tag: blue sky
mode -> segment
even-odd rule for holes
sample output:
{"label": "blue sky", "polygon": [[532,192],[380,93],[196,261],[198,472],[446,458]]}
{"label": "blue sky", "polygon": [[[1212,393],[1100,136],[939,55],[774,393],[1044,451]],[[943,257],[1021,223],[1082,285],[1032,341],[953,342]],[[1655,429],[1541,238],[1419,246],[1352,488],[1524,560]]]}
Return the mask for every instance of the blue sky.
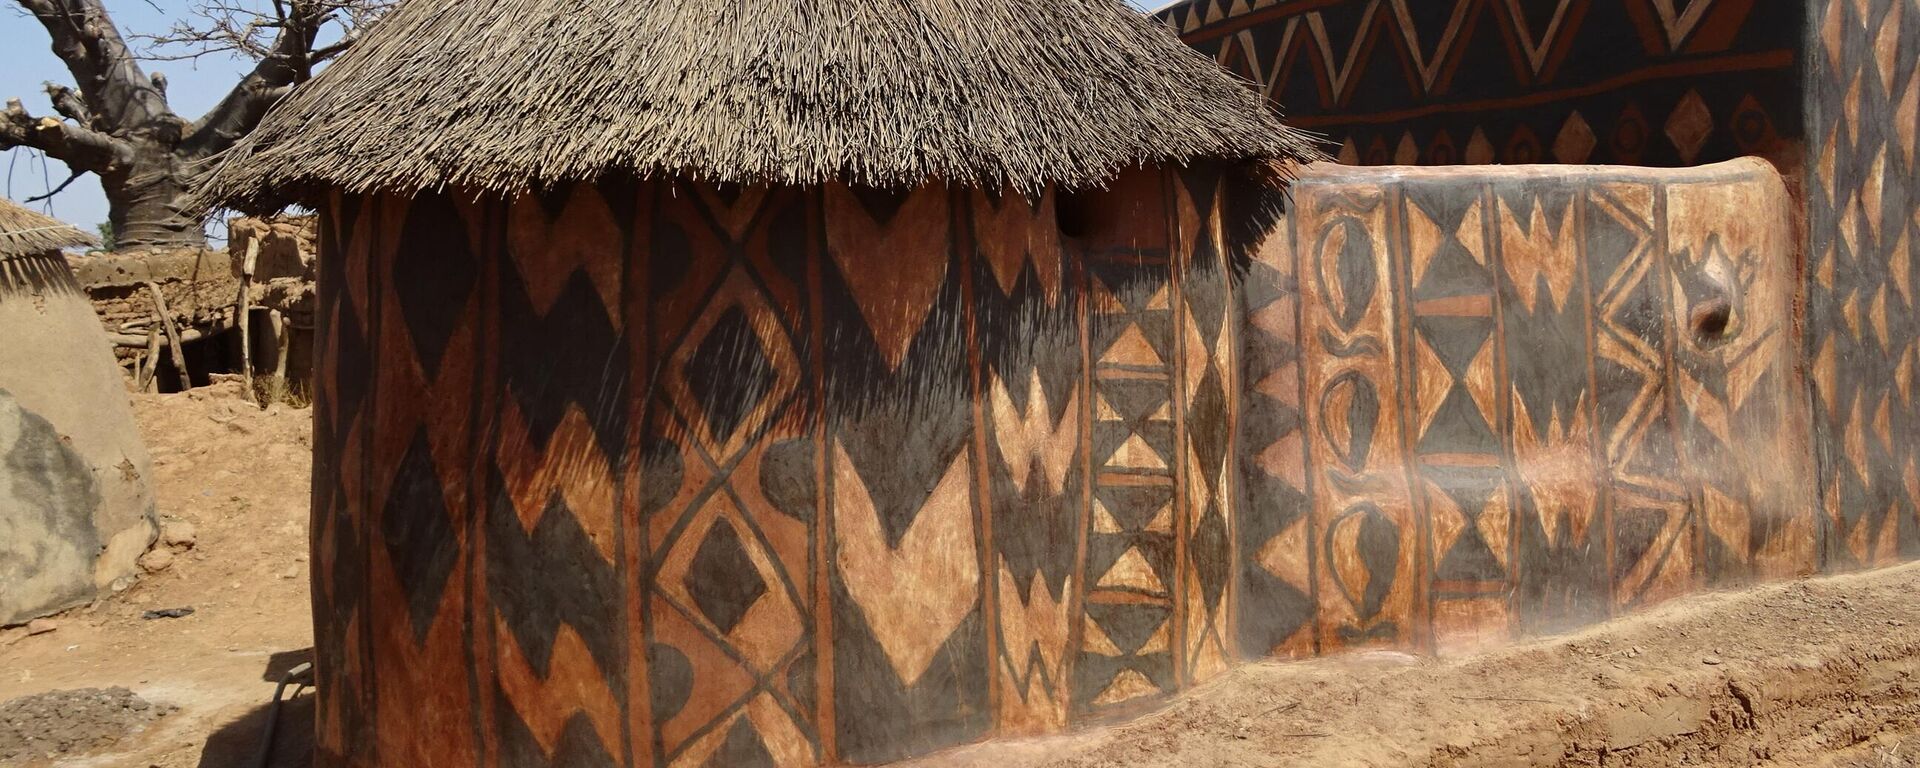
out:
{"label": "blue sky", "polygon": [[[55,115],[41,85],[48,80],[72,86],[74,81],[60,60],[51,53],[49,41],[39,23],[9,0],[0,0],[0,100],[19,97],[34,116]],[[213,106],[234,83],[247,65],[223,56],[212,56],[198,62],[142,62],[147,72],[163,71],[169,79],[169,97],[175,111],[192,120]],[[0,153],[0,194],[18,200],[39,195],[66,178],[66,166],[48,157],[44,174],[38,153],[18,149]],[[30,206],[87,229],[107,219],[107,205],[96,179],[88,174],[52,200]],[[124,34],[164,31],[172,19],[191,4],[184,0],[106,0],[105,5]]]}
{"label": "blue sky", "polygon": [[[0,101],[18,96],[33,115],[55,115],[41,85],[45,80],[74,85],[62,62],[50,52],[49,42],[38,22],[9,0],[0,0]],[[169,98],[176,112],[192,120],[214,105],[250,63],[223,56],[208,56],[197,62],[142,62],[147,72],[164,72],[169,80]],[[0,151],[0,193],[19,201],[43,193],[67,177],[65,164],[27,150]],[[107,219],[107,205],[96,178],[88,174],[51,200],[31,206],[91,231],[94,225]],[[188,0],[105,0],[105,5],[124,35],[161,31],[193,4]],[[1137,7],[1156,7],[1164,0],[1128,0]]]}

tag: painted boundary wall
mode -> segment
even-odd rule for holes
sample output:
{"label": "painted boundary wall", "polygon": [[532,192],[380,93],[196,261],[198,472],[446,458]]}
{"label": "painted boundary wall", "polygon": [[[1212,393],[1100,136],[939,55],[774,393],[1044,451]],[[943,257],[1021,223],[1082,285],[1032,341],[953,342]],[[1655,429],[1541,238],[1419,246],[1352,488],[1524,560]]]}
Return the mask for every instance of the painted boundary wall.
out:
{"label": "painted boundary wall", "polygon": [[1920,367],[1920,317],[1914,244],[1920,236],[1920,163],[1915,156],[1920,123],[1920,3],[1915,0],[1293,0],[1190,0],[1159,12],[1190,43],[1246,77],[1282,106],[1293,124],[1328,134],[1343,163],[1432,165],[1537,162],[1697,165],[1753,154],[1775,162],[1794,191],[1805,270],[1797,280],[1805,326],[1803,358],[1811,379],[1819,500],[1831,524],[1821,566],[1834,571],[1920,558],[1920,406],[1912,395]]}
{"label": "painted boundary wall", "polygon": [[1295,187],[1289,218],[1256,254],[1245,284],[1247,310],[1240,462],[1246,497],[1241,516],[1241,645],[1251,655],[1299,657],[1364,646],[1442,653],[1580,626],[1702,588],[1816,572],[1825,525],[1815,510],[1805,382],[1796,366],[1795,263],[1786,190],[1770,165],[1749,160],[1689,170],[1546,166],[1448,169],[1313,167]]}

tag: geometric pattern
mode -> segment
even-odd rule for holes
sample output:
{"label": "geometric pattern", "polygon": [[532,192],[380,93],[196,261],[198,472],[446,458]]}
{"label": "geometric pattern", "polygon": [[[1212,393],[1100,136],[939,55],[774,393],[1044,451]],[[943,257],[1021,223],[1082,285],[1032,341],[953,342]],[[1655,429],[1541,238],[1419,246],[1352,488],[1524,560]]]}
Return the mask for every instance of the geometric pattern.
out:
{"label": "geometric pattern", "polygon": [[1173,224],[1165,210],[1169,183],[1143,174],[1085,203],[1089,210],[1111,210],[1119,220],[1135,219],[1138,232],[1119,231],[1088,243],[1089,356],[1092,360],[1093,422],[1091,432],[1092,500],[1087,538],[1085,621],[1077,652],[1072,701],[1080,712],[1091,712],[1178,688],[1178,578],[1180,493],[1177,485],[1179,460],[1176,415],[1177,336],[1171,240]]}
{"label": "geometric pattern", "polygon": [[1763,0],[1620,0],[1343,0],[1310,3],[1267,0],[1187,0],[1155,13],[1187,42],[1248,81],[1286,110],[1290,124],[1327,135],[1342,163],[1352,165],[1418,165],[1554,163],[1688,166],[1753,155],[1786,160],[1803,138],[1798,90],[1806,4]]}
{"label": "geometric pattern", "polygon": [[[1397,322],[1404,293],[1398,289],[1404,260],[1397,260],[1388,235],[1395,200],[1370,179],[1364,183],[1296,186],[1290,228],[1300,236],[1288,247],[1299,250],[1300,337],[1304,346],[1303,385],[1306,405],[1307,469],[1311,491],[1309,558],[1319,597],[1316,608],[1317,646],[1322,653],[1357,646],[1419,647],[1425,637],[1422,546],[1424,533],[1407,472],[1406,409],[1399,406],[1405,379],[1400,363],[1403,340]],[[1263,608],[1248,604],[1243,612],[1254,615]]]}
{"label": "geometric pattern", "polygon": [[1233,563],[1238,491],[1231,454],[1239,403],[1224,174],[1139,171],[1119,176],[1107,190],[1071,195],[924,186],[913,190],[741,187],[688,181],[609,179],[505,199],[337,195],[328,206],[322,273],[314,536],[321,765],[774,766],[886,762],[997,734],[1047,733],[1216,675],[1237,657]]}
{"label": "geometric pattern", "polygon": [[1830,567],[1841,570],[1880,566],[1920,557],[1920,446],[1911,438],[1920,413],[1913,391],[1920,359],[1915,330],[1920,317],[1914,244],[1920,241],[1920,157],[1916,157],[1916,125],[1920,119],[1920,7],[1910,0],[1818,0],[1809,4],[1810,46],[1807,55],[1807,125],[1805,204],[1809,230],[1806,283],[1808,335],[1805,352],[1814,382],[1814,429],[1821,497],[1830,519]]}
{"label": "geometric pattern", "polygon": [[1598,170],[1572,179],[1533,169],[1390,173],[1319,165],[1294,185],[1287,221],[1257,250],[1247,279],[1246,422],[1239,458],[1250,491],[1277,491],[1251,501],[1246,535],[1241,635],[1253,651],[1292,656],[1366,644],[1442,652],[1590,623],[1708,583],[1811,571],[1820,561],[1809,457],[1790,425],[1806,421],[1791,324],[1794,268],[1786,226],[1748,226],[1748,220],[1786,221],[1787,195],[1768,165],[1752,160],[1687,171]]}

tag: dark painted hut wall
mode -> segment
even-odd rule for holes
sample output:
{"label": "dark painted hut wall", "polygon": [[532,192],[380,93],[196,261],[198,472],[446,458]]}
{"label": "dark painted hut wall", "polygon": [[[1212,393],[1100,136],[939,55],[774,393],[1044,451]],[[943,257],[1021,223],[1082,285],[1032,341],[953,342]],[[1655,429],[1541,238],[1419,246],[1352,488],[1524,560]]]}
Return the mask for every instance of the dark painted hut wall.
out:
{"label": "dark painted hut wall", "polygon": [[1550,167],[1374,170],[1315,165],[1294,187],[1289,219],[1257,253],[1246,280],[1245,409],[1238,455],[1250,499],[1241,512],[1241,646],[1251,655],[1300,656],[1366,646],[1443,652],[1565,629],[1632,611],[1697,588],[1815,572],[1825,529],[1815,511],[1807,408],[1792,314],[1797,268],[1785,186],[1766,163],[1748,161],[1677,171],[1590,167],[1565,175]]}
{"label": "dark painted hut wall", "polygon": [[1258,86],[1287,113],[1289,124],[1328,135],[1347,164],[1607,163],[1628,165],[1689,166],[1757,154],[1793,168],[1804,133],[1802,74],[1810,62],[1802,55],[1809,6],[1805,0],[1189,0],[1159,13],[1190,43]]}
{"label": "dark painted hut wall", "polygon": [[1920,133],[1920,4],[1909,0],[1812,0],[1809,39],[1807,179],[1804,194],[1809,230],[1806,358],[1811,368],[1821,472],[1820,494],[1833,521],[1832,566],[1841,569],[1879,566],[1920,557],[1920,408],[1912,392],[1920,374],[1920,301],[1912,290],[1920,283],[1914,248],[1920,241],[1920,162],[1916,158],[1916,133]]}
{"label": "dark painted hut wall", "polygon": [[1193,172],[1126,174],[1105,192],[1031,197],[933,185],[898,194],[846,188],[725,188],[675,181],[607,182],[514,201],[336,196],[323,217],[316,411],[315,590],[322,765],[807,765],[822,761],[880,762],[998,734],[1045,733],[1211,677],[1239,655],[1232,629],[1237,325],[1221,228],[1222,176]]}

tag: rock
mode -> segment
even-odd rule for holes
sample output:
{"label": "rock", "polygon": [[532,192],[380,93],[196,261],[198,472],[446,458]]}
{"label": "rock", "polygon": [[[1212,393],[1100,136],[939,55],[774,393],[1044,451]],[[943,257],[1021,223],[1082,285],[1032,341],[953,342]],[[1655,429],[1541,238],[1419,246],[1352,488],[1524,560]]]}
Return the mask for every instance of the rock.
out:
{"label": "rock", "polygon": [[139,566],[149,573],[159,573],[168,569],[174,564],[175,556],[171,550],[160,548],[156,548],[142,555],[138,561]]}
{"label": "rock", "polygon": [[163,524],[160,536],[161,543],[168,547],[179,550],[191,549],[197,545],[197,530],[193,524],[185,521],[169,521]]}
{"label": "rock", "polygon": [[1702,659],[1702,663],[1708,665],[1719,665],[1725,662],[1720,658],[1715,656],[1708,656]]}
{"label": "rock", "polygon": [[46,634],[56,631],[59,625],[53,620],[43,618],[30,621],[27,625],[27,635],[32,636]]}

